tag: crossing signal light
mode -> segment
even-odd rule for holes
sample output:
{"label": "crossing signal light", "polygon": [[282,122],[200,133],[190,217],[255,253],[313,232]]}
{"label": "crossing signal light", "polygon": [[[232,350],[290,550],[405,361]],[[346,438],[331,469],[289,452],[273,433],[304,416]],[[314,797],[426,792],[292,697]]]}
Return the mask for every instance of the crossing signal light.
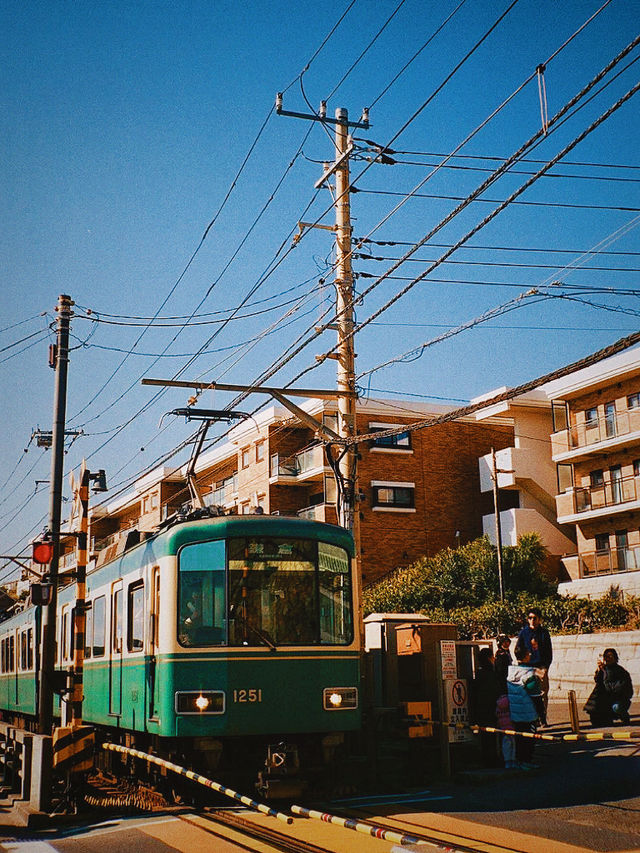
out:
{"label": "crossing signal light", "polygon": [[53,542],[46,540],[40,540],[32,543],[32,562],[41,565],[46,565],[50,563],[53,557]]}

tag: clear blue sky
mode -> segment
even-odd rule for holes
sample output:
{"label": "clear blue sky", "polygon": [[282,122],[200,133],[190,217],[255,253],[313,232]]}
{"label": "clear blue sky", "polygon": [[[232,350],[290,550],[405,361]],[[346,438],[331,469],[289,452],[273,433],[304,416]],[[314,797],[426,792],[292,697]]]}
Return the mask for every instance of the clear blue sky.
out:
{"label": "clear blue sky", "polygon": [[[16,553],[40,527],[48,506],[47,485],[50,454],[27,444],[33,428],[51,429],[53,374],[47,366],[48,328],[60,292],[76,301],[69,380],[68,427],[85,430],[66,455],[69,469],[88,456],[91,469],[105,468],[114,490],[189,435],[192,427],[162,414],[186,403],[187,393],[170,390],[118,434],[114,432],[155,396],[137,380],[143,375],[171,377],[204,345],[205,350],[182,375],[236,383],[250,383],[314,322],[331,297],[331,287],[319,288],[332,248],[328,231],[310,232],[253,295],[241,313],[255,315],[224,326],[198,325],[182,330],[159,318],[152,327],[93,323],[85,316],[153,317],[171,293],[159,316],[213,320],[245,299],[302,217],[313,222],[331,203],[326,189],[314,196],[313,185],[334,150],[322,126],[271,114],[232,193],[182,279],[177,283],[269,114],[277,91],[284,91],[284,109],[308,112],[298,75],[313,58],[301,82],[313,108],[329,95],[328,114],[344,105],[354,120],[370,105],[372,128],[357,135],[395,148],[397,165],[367,167],[365,160],[352,163],[354,235],[365,236],[429,171],[424,165],[451,151],[599,8],[599,0],[520,0],[477,51],[396,139],[398,132],[509,5],[508,0],[425,3],[418,0],[355,0],[339,26],[315,55],[350,3],[113,0],[104,3],[61,0],[6,1],[0,13],[4,91],[2,175],[5,195],[0,236],[4,275],[0,320],[0,401],[5,415],[0,452],[0,553]],[[560,300],[535,301],[428,350],[418,359],[379,370],[363,380],[372,395],[418,400],[415,394],[462,401],[500,385],[514,385],[575,360],[637,329],[638,298],[621,291],[638,286],[640,228],[631,227],[601,252],[583,259],[582,270],[561,269],[634,220],[640,207],[639,112],[637,95],[574,149],[549,177],[541,179],[513,204],[471,240],[474,249],[461,249],[444,265],[357,335],[357,371],[364,372],[536,286],[561,278],[567,285],[613,288],[617,293],[581,293],[579,297],[620,311]],[[545,78],[550,117],[638,34],[639,0],[614,0],[548,65]],[[534,79],[460,153],[471,158],[454,160],[423,186],[425,195],[466,197],[496,161],[472,158],[507,157],[541,127],[538,87]],[[639,63],[632,65],[528,155],[545,163],[637,82]],[[373,239],[411,243],[421,238],[456,205],[446,198],[414,198],[374,232]],[[469,206],[395,274],[414,277],[445,250],[432,244],[453,244],[497,205],[479,201]],[[329,331],[274,376],[271,384],[284,384],[334,343]],[[375,289],[357,309],[358,320],[365,320],[407,282],[392,278]],[[510,173],[484,194],[487,199],[504,199],[528,177]],[[332,361],[301,379],[305,387],[331,387],[336,380]],[[457,7],[452,19],[381,98],[392,79]],[[307,299],[284,327],[276,325],[288,307],[274,307],[307,293]],[[390,262],[355,259],[356,273],[382,273]],[[371,246],[374,257],[396,258],[407,246]],[[397,13],[334,94],[333,90],[397,8]],[[276,328],[249,351],[241,345],[272,327]],[[227,406],[232,396],[217,394],[212,405]],[[640,54],[637,47],[607,80]],[[538,166],[523,162],[515,168],[526,173]],[[361,292],[372,280],[356,279]],[[436,279],[495,284],[445,283]]]}

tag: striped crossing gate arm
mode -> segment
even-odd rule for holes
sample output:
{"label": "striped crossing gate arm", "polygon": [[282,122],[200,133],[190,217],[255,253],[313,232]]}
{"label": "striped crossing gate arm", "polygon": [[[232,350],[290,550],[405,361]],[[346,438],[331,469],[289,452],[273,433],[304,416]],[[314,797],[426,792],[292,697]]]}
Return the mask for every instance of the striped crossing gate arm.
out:
{"label": "striped crossing gate arm", "polygon": [[93,728],[89,726],[64,726],[55,728],[53,735],[53,768],[59,772],[70,772],[74,773],[87,771],[93,767],[94,759],[95,734]]}

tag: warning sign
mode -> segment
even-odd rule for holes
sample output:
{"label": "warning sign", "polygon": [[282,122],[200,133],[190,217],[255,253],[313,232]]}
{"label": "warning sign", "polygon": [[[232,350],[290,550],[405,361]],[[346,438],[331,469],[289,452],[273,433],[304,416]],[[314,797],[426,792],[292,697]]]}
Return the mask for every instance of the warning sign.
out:
{"label": "warning sign", "polygon": [[443,680],[452,679],[457,679],[456,646],[455,640],[441,640],[440,644],[442,671],[442,676]]}
{"label": "warning sign", "polygon": [[445,679],[444,686],[447,719],[449,723],[449,742],[465,742],[474,739],[471,731],[467,728],[469,721],[468,694],[467,683],[465,679],[455,679]]}

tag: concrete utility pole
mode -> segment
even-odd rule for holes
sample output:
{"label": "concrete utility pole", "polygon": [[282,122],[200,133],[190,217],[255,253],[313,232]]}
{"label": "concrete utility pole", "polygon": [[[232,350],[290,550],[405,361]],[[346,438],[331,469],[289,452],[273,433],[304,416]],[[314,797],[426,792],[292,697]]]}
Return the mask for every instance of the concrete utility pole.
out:
{"label": "concrete utility pole", "polygon": [[[336,304],[338,344],[338,358],[337,381],[339,394],[338,399],[338,434],[343,438],[352,438],[356,433],[355,357],[353,332],[354,322],[353,301],[354,295],[351,256],[352,251],[350,207],[348,111],[339,107],[335,112],[336,122],[336,269],[335,283],[337,299]],[[339,519],[341,526],[353,530],[355,519],[355,499],[357,448],[349,444],[347,452],[341,457],[340,466],[342,478],[342,498],[339,508]]]}
{"label": "concrete utility pole", "polygon": [[491,447],[492,461],[492,475],[493,495],[495,515],[495,529],[499,588],[500,600],[504,602],[503,568],[502,561],[502,541],[499,502],[498,475],[499,471],[497,467],[495,448]]}
{"label": "concrete utility pole", "polygon": [[54,351],[55,383],[53,413],[51,472],[50,481],[49,530],[53,547],[53,556],[43,580],[51,584],[51,595],[48,605],[43,608],[39,692],[39,730],[41,734],[50,734],[52,728],[55,667],[57,589],[60,550],[60,534],[66,410],[69,334],[73,303],[69,295],[59,295],[57,330],[57,343]]}
{"label": "concrete utility pole", "polygon": [[[276,113],[335,125],[335,160],[316,183],[316,188],[324,185],[331,175],[335,175],[336,288],[336,327],[338,338],[337,362],[338,408],[338,434],[340,438],[350,438],[356,435],[356,404],[353,300],[354,295],[351,259],[352,248],[351,239],[349,159],[352,147],[348,128],[369,128],[368,109],[364,109],[360,122],[349,122],[347,109],[336,108],[334,120],[326,117],[326,103],[322,102],[318,114],[306,114],[282,110],[282,95],[278,94],[276,100]],[[353,531],[358,552],[359,529],[358,515],[355,511],[357,472],[357,449],[349,444],[339,457],[339,478],[337,475],[338,515],[340,525]],[[315,227],[327,229],[326,225],[299,223],[301,231],[306,227]]]}

